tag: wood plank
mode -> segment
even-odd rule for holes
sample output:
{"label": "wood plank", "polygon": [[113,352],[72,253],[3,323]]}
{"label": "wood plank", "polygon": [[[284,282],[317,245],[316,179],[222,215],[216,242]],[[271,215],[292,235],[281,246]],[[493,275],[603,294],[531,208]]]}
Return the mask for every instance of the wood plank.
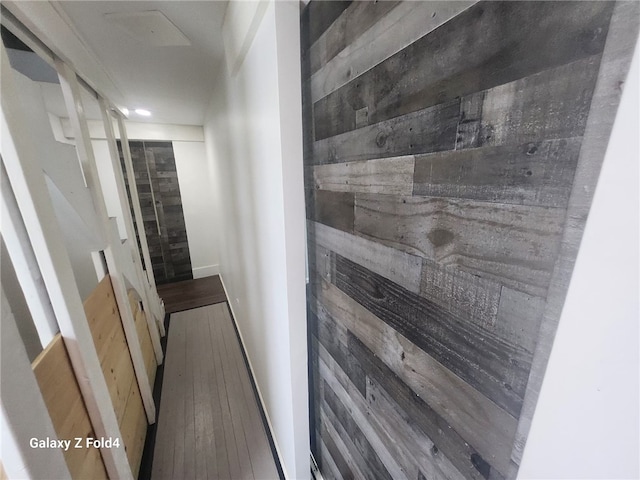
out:
{"label": "wood plank", "polygon": [[323,1],[311,1],[305,10],[308,11],[309,19],[308,30],[309,28],[309,46],[316,42],[316,41],[344,11],[353,2],[349,1],[333,1],[329,2]]}
{"label": "wood plank", "polygon": [[259,479],[270,479],[277,478],[278,474],[263,422],[259,414],[258,400],[252,388],[248,370],[241,352],[241,346],[238,340],[227,304],[219,304],[212,308],[225,327],[224,332],[225,343],[229,357],[236,369],[236,373],[241,390],[237,390],[238,406],[243,410],[242,417],[245,436],[254,478]]}
{"label": "wood plank", "polygon": [[319,444],[319,448],[320,452],[319,455],[321,466],[321,473],[323,477],[328,480],[340,480],[343,476],[334,460],[329,453],[326,445],[324,441],[320,440]]}
{"label": "wood plank", "polygon": [[[309,237],[317,244],[373,271],[415,293],[419,293],[421,280],[422,260],[418,257],[372,241],[365,238],[347,233],[316,222],[308,222]],[[330,275],[324,279],[332,278],[331,271],[336,268],[331,265],[325,265],[322,271]]]}
{"label": "wood plank", "polygon": [[410,292],[382,277],[342,257],[336,256],[336,286],[341,290],[407,338],[410,342],[417,346],[489,398],[516,418],[519,413],[530,367],[531,354],[488,331],[463,318],[457,318],[455,314],[424,298]]}
{"label": "wood plank", "polygon": [[[95,438],[94,432],[61,335],[57,334],[50,343],[33,362],[32,367],[58,439]],[[108,478],[99,450],[94,448],[70,448],[63,452],[69,472],[73,478],[89,478],[104,479]]]}
{"label": "wood plank", "polygon": [[[443,420],[486,458],[502,459],[501,464],[504,469],[508,464],[508,457],[518,421],[432,357],[412,343],[405,337],[333,285],[323,283],[321,303],[328,311],[331,317],[337,319],[374,354],[378,357],[395,376],[415,392],[429,407],[425,412]],[[321,321],[328,322],[324,317]]]}
{"label": "wood plank", "polygon": [[[387,422],[388,418],[383,417],[373,410],[367,400],[357,392],[352,391],[352,385],[340,367],[335,363],[326,350],[320,347],[321,367],[325,381],[330,385],[332,390],[338,394],[344,403],[351,406],[350,410],[356,414],[363,425],[368,425],[368,429],[374,429],[368,437],[376,442],[377,451],[385,453],[385,464],[393,466],[391,472],[395,479],[408,478],[419,478],[420,468],[415,459],[408,453],[407,446],[402,444],[402,438],[393,434],[395,427],[390,428]],[[432,474],[430,478],[443,478],[454,479],[461,478],[460,474],[447,459],[440,456],[440,458],[432,458],[425,470]],[[330,387],[325,386],[324,392]],[[422,449],[425,445],[418,445]],[[394,455],[390,459],[387,455]]]}
{"label": "wood plank", "polygon": [[[612,3],[597,3],[563,2],[558,4],[545,2],[479,2],[438,28],[314,104],[315,139],[320,140],[353,130],[356,126],[356,111],[367,107],[369,124],[373,124],[512,81],[573,61],[602,52],[613,7]],[[540,50],[549,54],[539,55]]]}
{"label": "wood plank", "polygon": [[[455,317],[467,320],[490,332],[494,330],[501,294],[502,286],[498,283],[466,272],[451,266],[446,266],[428,259],[423,259],[423,265],[420,295],[439,306],[452,312]],[[508,341],[515,344],[510,337],[501,337]]]}
{"label": "wood plank", "polygon": [[[346,375],[332,359],[329,354],[324,348],[320,347],[320,368],[324,383],[323,390],[323,398],[341,422],[343,417],[352,415],[358,429],[364,432],[369,448],[373,448],[377,455],[371,462],[375,467],[377,462],[382,461],[386,470],[395,480],[417,478],[417,471],[414,465],[408,463],[397,447],[395,439],[391,439],[377,417],[374,416],[365,399],[353,386]],[[356,446],[362,450],[368,445],[359,446],[357,441]],[[343,426],[348,432],[350,427],[343,422]],[[348,405],[348,411],[344,409]],[[384,470],[380,474],[385,475]]]}
{"label": "wood plank", "polygon": [[461,13],[476,1],[471,1],[458,1],[402,2],[359,37],[355,39],[345,48],[311,76],[310,98],[314,103],[373,67]]}
{"label": "wood plank", "polygon": [[564,209],[526,206],[443,198],[356,194],[355,231],[359,234],[394,248],[481,276],[494,279],[510,287],[534,295],[545,296],[558,247],[564,221]]}
{"label": "wood plank", "polygon": [[186,352],[190,353],[185,356],[185,374],[183,390],[182,394],[184,399],[184,430],[183,451],[184,459],[183,478],[188,479],[195,478],[196,460],[196,455],[200,452],[196,452],[194,397],[195,379],[194,364],[198,361],[193,354],[198,330],[196,325],[197,317],[191,321],[183,320],[186,331],[186,340],[185,344]]}
{"label": "wood plank", "polygon": [[459,150],[417,156],[415,162],[415,173],[413,179],[413,195],[420,195],[462,198],[502,203],[509,203],[566,208],[581,145],[581,138],[565,139],[533,142],[521,145],[511,145]]}
{"label": "wood plank", "polygon": [[352,469],[353,461],[349,455],[345,456],[342,452],[347,450],[339,437],[327,419],[323,409],[321,409],[320,418],[320,433],[322,441],[326,446],[329,457],[333,460],[337,467],[339,472],[338,478],[349,480],[359,479],[364,478]]}
{"label": "wood plank", "polygon": [[334,441],[338,449],[343,456],[351,471],[355,479],[366,479],[373,478],[370,473],[364,460],[354,445],[352,440],[348,435],[331,410],[325,402],[321,403],[321,411],[323,426],[327,431]]}
{"label": "wood plank", "polygon": [[314,335],[322,346],[330,353],[332,357],[341,368],[349,376],[350,380],[360,392],[364,396],[366,389],[365,376],[358,362],[349,353],[347,345],[347,333],[345,327],[329,317],[325,309],[319,306],[317,315],[313,310],[310,313],[312,320],[318,331]]}
{"label": "wood plank", "polygon": [[637,2],[616,2],[605,47],[584,135],[581,153],[568,208],[567,223],[558,260],[555,266],[544,312],[522,413],[512,456],[512,460],[517,467],[520,463],[549,357],[580,242],[588,209],[591,203],[622,93],[620,86],[625,83],[638,38],[640,6]]}
{"label": "wood plank", "polygon": [[100,363],[107,385],[119,425],[121,427],[129,397],[130,389],[135,377],[134,370],[113,290],[109,276],[105,276],[84,303],[86,315]]}
{"label": "wood plank", "polygon": [[337,163],[361,160],[376,159],[449,150],[455,149],[456,132],[460,114],[460,102],[456,99],[385,121],[316,141],[312,145],[312,151],[306,153],[312,157],[312,163],[316,165],[320,164]]}
{"label": "wood plank", "polygon": [[409,195],[413,192],[414,156],[404,156],[364,161],[319,165],[313,167],[313,183],[316,189],[338,192],[352,192],[386,194],[398,194]]}
{"label": "wood plank", "polygon": [[238,449],[235,431],[233,424],[232,415],[228,399],[228,393],[223,365],[224,360],[223,357],[224,346],[220,333],[220,325],[215,321],[210,324],[210,337],[214,348],[216,377],[217,383],[218,401],[221,406],[222,412],[222,421],[226,450],[228,458],[230,478],[240,478],[240,473],[241,469]]}
{"label": "wood plank", "polygon": [[161,407],[159,416],[152,470],[152,478],[174,479],[174,447],[175,437],[181,433],[176,433],[176,425],[178,416],[175,412],[179,411],[183,385],[182,381],[184,356],[186,351],[185,344],[185,331],[183,322],[176,321],[177,314],[172,314],[170,335],[168,335]]}
{"label": "wood plank", "polygon": [[195,460],[194,478],[214,478],[218,476],[213,453],[215,449],[212,429],[213,421],[212,407],[209,401],[212,395],[207,376],[207,368],[210,364],[208,335],[209,329],[207,312],[203,312],[191,322],[197,327],[197,333],[194,337],[194,341],[191,347],[191,351],[194,358],[193,371],[194,430],[195,440],[194,444]]}
{"label": "wood plank", "polygon": [[190,280],[186,280],[178,282],[162,285],[158,287],[158,294],[165,303],[165,309],[167,313],[172,313],[226,301],[226,296],[219,275]]}
{"label": "wood plank", "polygon": [[[373,379],[381,386],[409,417],[416,426],[424,432],[459,471],[468,478],[479,479],[486,478],[478,469],[476,465],[483,465],[494,459],[486,459],[471,445],[467,442],[441,417],[435,413],[422,397],[417,395],[403,382],[354,335],[350,333],[349,340],[349,348],[362,364],[367,373],[367,377]],[[498,479],[502,477],[496,469],[492,468],[496,473],[490,477]]]}
{"label": "wood plank", "polygon": [[593,55],[580,60],[521,79],[463,97],[461,104],[461,120],[458,133],[456,149],[501,145],[520,145],[544,140],[577,137],[583,136],[591,104],[592,93],[595,87],[601,55]]}
{"label": "wood plank", "polygon": [[[350,444],[345,442],[351,449],[351,453],[354,458],[359,464],[360,469],[369,479],[391,479],[389,472],[378,455],[373,449],[370,443],[372,436],[363,433],[344,406],[330,387],[325,380],[324,395],[323,400],[328,408],[325,411],[333,422],[333,426],[340,433],[342,437],[350,440]],[[394,478],[407,478],[402,475]],[[399,466],[396,471],[400,472]]]}
{"label": "wood plank", "polygon": [[147,423],[139,388],[136,381],[132,381],[125,411],[121,424],[122,440],[125,446],[133,474],[137,477],[139,470],[147,432]]}
{"label": "wood plank", "polygon": [[320,190],[314,192],[315,202],[314,213],[312,219],[316,221],[337,229],[349,232],[353,232],[354,216],[354,193],[342,192],[338,193]]}
{"label": "wood plank", "polygon": [[372,379],[367,378],[367,400],[371,406],[373,415],[379,416],[393,439],[402,446],[399,450],[403,452],[408,451],[407,455],[412,457],[420,469],[414,478],[436,478],[459,479],[465,478],[439,450],[431,440],[414,425],[412,421],[392,399]]}
{"label": "wood plank", "polygon": [[322,359],[318,359],[320,373],[322,377],[322,398],[332,411],[347,433],[353,440],[360,453],[370,466],[372,476],[384,478],[390,476],[396,480],[412,478],[398,461],[392,450],[394,442],[386,442],[387,435],[384,429],[372,415],[363,395],[355,389],[349,378],[324,348],[320,346],[318,353]]}
{"label": "wood plank", "polygon": [[393,1],[386,1],[382,2],[352,2],[310,47],[309,51],[310,73],[314,73],[345,48],[397,6],[401,2]]}

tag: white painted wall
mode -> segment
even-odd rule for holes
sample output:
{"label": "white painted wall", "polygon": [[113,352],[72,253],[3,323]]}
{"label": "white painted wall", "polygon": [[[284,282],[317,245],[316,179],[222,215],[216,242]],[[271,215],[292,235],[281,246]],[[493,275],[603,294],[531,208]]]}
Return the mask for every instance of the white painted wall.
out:
{"label": "white painted wall", "polygon": [[640,361],[639,320],[640,316],[639,249],[640,208],[639,183],[640,146],[639,141],[639,60],[640,46],[637,46],[605,158],[541,391],[518,477],[522,479],[559,479],[578,478],[601,479],[640,479]]}
{"label": "white painted wall", "polygon": [[[304,479],[310,477],[309,452],[306,331],[304,195],[303,191],[298,2],[270,2],[265,8],[244,9],[245,15],[232,16],[234,24],[226,26],[227,37],[234,37],[234,47],[225,49],[228,55],[244,55],[237,45],[248,45],[244,59],[227,59],[226,65],[237,68],[237,73],[221,72],[205,123],[205,137],[211,177],[216,186],[215,212],[210,215],[219,227],[220,271],[241,335],[287,478]],[[247,33],[248,40],[229,34],[234,27]]]}
{"label": "white painted wall", "polygon": [[214,201],[213,190],[208,173],[207,159],[204,142],[192,142],[172,141],[173,147],[187,235],[194,279],[219,274],[216,226],[210,214]]}

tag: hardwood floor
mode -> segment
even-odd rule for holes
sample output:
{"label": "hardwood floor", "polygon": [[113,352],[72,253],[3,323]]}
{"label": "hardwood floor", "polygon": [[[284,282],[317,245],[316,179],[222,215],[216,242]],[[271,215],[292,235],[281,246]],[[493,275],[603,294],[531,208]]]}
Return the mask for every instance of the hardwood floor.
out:
{"label": "hardwood floor", "polygon": [[159,285],[157,289],[159,296],[164,301],[166,313],[172,313],[213,304],[227,301],[219,275],[202,278],[184,281],[163,285]]}
{"label": "hardwood floor", "polygon": [[172,314],[168,338],[163,385],[151,479],[278,479],[279,475],[239,344],[226,302]]}

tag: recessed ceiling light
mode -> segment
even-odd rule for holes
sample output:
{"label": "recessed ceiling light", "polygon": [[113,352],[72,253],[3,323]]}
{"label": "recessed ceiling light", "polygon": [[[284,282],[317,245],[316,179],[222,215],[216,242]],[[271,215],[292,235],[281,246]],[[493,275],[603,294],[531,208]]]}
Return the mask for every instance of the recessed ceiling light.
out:
{"label": "recessed ceiling light", "polygon": [[151,116],[151,112],[145,109],[135,109],[135,113],[141,116],[143,116],[147,117]]}
{"label": "recessed ceiling light", "polygon": [[128,108],[124,107],[122,109],[121,107],[121,112],[126,116],[130,115],[128,114],[130,113]]}

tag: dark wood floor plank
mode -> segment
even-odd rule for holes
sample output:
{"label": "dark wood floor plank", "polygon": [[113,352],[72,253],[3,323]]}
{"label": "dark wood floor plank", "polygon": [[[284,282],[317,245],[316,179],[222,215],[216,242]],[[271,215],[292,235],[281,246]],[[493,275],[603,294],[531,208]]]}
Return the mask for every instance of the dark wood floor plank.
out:
{"label": "dark wood floor plank", "polygon": [[312,158],[312,164],[316,165],[401,156],[450,150],[455,149],[456,135],[460,114],[460,100],[456,99],[385,121],[314,142],[311,147],[313,151],[307,152],[307,156]]}
{"label": "dark wood floor plank", "polygon": [[194,355],[197,351],[195,348],[196,339],[199,334],[200,326],[196,322],[185,321],[186,333],[187,340],[186,345],[185,366],[185,387],[183,391],[185,406],[184,414],[185,416],[184,442],[183,446],[184,452],[184,476],[185,480],[196,479],[196,433],[194,404],[195,402],[194,394],[195,386],[195,364],[200,360]]}
{"label": "dark wood floor plank", "polygon": [[[210,368],[207,375],[209,386],[213,417],[213,425],[212,432],[214,436],[214,447],[215,455],[211,459],[219,478],[230,478],[230,469],[229,456],[227,450],[227,440],[225,433],[223,418],[223,408],[224,404],[219,399],[218,377],[219,373],[217,368]],[[215,365],[216,357],[215,351],[217,348],[214,338],[214,316],[212,310],[207,308],[208,336],[206,330],[203,334],[203,338],[206,338],[208,360],[207,365]]]}
{"label": "dark wood floor plank", "polygon": [[413,195],[419,195],[451,197],[490,201],[498,203],[509,203],[566,208],[574,176],[581,143],[580,137],[567,139],[533,142],[521,145],[511,145],[459,150],[416,156],[413,183]]}
{"label": "dark wood floor plank", "polygon": [[[240,469],[239,478],[253,479],[254,475],[249,450],[249,436],[252,433],[245,430],[244,420],[246,417],[247,406],[244,400],[244,396],[238,375],[237,362],[241,360],[236,357],[234,350],[229,343],[235,339],[230,338],[228,330],[231,326],[221,314],[217,314],[222,310],[214,306],[216,309],[215,322],[219,325],[218,335],[220,336],[218,345],[223,355],[223,372],[229,400],[229,405],[236,444],[240,460]],[[227,308],[223,305],[218,305],[218,307]]]}
{"label": "dark wood floor plank", "polygon": [[372,124],[412,112],[465,95],[507,83],[559,65],[602,52],[614,2],[479,2],[453,19],[314,104],[315,139],[320,140],[356,129],[356,112],[364,108],[368,110],[368,123]]}
{"label": "dark wood floor plank", "polygon": [[491,278],[512,288],[521,290],[533,295],[544,296],[546,291],[557,253],[565,215],[564,209],[493,203],[470,200],[430,197],[356,194],[355,221],[356,233],[394,248],[438,262],[451,268],[459,268],[483,277]]}
{"label": "dark wood floor plank", "polygon": [[531,353],[524,351],[520,346],[511,344],[491,332],[479,327],[467,318],[456,317],[455,313],[435,304],[340,256],[336,256],[336,276],[334,284],[341,290],[406,337],[410,341],[462,378],[512,415],[518,417],[530,367]]}
{"label": "dark wood floor plank", "polygon": [[220,327],[214,316],[214,320],[210,326],[210,331],[214,352],[218,399],[221,406],[222,414],[222,420],[226,450],[228,461],[230,478],[240,478],[240,461],[235,430],[233,425],[229,394],[227,387],[223,364],[224,360],[224,343],[221,337],[220,331]]}
{"label": "dark wood floor plank", "polygon": [[153,478],[215,479],[222,478],[234,478],[254,479],[252,465],[259,465],[264,476],[254,478],[277,478],[278,474],[267,436],[258,409],[258,405],[250,386],[250,380],[226,304],[223,303],[173,314],[171,319],[164,377],[164,385],[152,472]]}
{"label": "dark wood floor plank", "polygon": [[227,301],[219,275],[213,276],[167,284],[157,286],[158,294],[165,304],[165,310],[167,314]]}

